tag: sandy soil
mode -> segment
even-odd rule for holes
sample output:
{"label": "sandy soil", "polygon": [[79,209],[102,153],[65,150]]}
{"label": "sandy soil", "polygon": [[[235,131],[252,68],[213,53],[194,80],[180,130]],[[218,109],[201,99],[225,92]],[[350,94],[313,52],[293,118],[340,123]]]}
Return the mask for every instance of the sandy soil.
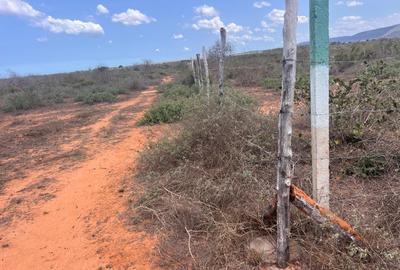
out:
{"label": "sandy soil", "polygon": [[[28,175],[20,179],[13,179],[6,184],[0,197],[0,219],[12,215],[12,219],[8,218],[6,222],[0,222],[0,270],[67,269],[157,269],[153,252],[156,240],[154,236],[145,233],[128,230],[122,213],[126,210],[128,195],[122,188],[123,184],[133,172],[138,154],[150,140],[158,138],[163,131],[163,127],[147,128],[133,125],[154,101],[157,95],[155,88],[151,87],[128,100],[115,104],[110,112],[96,122],[85,127],[87,137],[95,138],[87,142],[86,151],[89,155],[74,166],[65,168],[61,167],[57,164],[47,163],[45,169],[30,170]],[[113,118],[125,109],[140,105],[140,110],[131,114],[131,118],[126,124],[129,128],[121,139],[112,143],[97,135],[111,124]],[[73,149],[81,146],[72,140],[63,145],[62,149]]]}

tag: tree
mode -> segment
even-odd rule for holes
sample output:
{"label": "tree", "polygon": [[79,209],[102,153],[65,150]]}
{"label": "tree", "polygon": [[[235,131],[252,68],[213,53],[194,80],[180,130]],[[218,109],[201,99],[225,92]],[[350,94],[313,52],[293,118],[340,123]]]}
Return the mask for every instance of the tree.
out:
{"label": "tree", "polygon": [[[218,41],[216,41],[214,45],[208,50],[208,55],[209,63],[212,65],[214,65],[218,63],[219,54],[220,50],[220,42]],[[225,56],[230,56],[234,51],[234,49],[232,43],[228,42],[226,43],[225,52]]]}

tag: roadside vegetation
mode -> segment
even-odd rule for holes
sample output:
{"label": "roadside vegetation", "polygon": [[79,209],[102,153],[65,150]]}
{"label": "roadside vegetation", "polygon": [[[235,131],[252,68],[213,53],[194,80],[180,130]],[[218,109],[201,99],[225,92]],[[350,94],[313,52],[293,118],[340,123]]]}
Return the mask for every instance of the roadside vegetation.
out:
{"label": "roadside vegetation", "polygon": [[101,66],[92,70],[61,74],[38,76],[34,76],[20,77],[15,74],[7,79],[0,80],[0,110],[7,112],[14,112],[26,110],[58,104],[72,102],[80,102],[91,105],[96,103],[111,102],[117,101],[136,91],[142,90],[151,85],[157,85],[165,75],[183,70],[186,66],[180,62],[165,64],[156,64],[147,61],[143,64],[139,65],[126,67],[112,68]]}
{"label": "roadside vegetation", "polygon": [[[347,80],[351,80],[364,68],[365,62],[372,63],[382,60],[389,66],[393,66],[397,70],[399,69],[400,39],[384,39],[380,40],[369,41],[347,44],[331,44],[330,49],[331,58],[330,67],[330,72],[332,76]],[[226,78],[239,87],[243,86],[259,86],[268,89],[272,89],[279,90],[281,86],[281,71],[282,49],[275,49],[263,51],[229,56],[226,61]],[[298,47],[297,64],[297,78],[301,80],[309,77],[309,58],[307,45],[301,45]],[[216,61],[210,61],[210,69],[217,70],[218,66]],[[216,78],[214,75],[213,79],[215,82]]]}
{"label": "roadside vegetation", "polygon": [[139,120],[138,125],[152,125],[162,123],[171,123],[176,122],[182,119],[185,113],[192,108],[196,107],[196,103],[198,98],[199,91],[198,87],[193,85],[193,83],[186,85],[174,83],[167,84],[159,85],[158,90],[161,94],[161,96],[155,104],[144,114],[143,118]]}
{"label": "roadside vegetation", "polygon": [[[142,154],[137,177],[144,187],[144,192],[135,194],[132,203],[132,222],[157,232],[161,237],[158,247],[161,256],[160,265],[166,268],[183,269],[254,269],[263,265],[262,258],[248,250],[249,242],[260,236],[276,239],[276,220],[262,220],[265,210],[275,195],[277,143],[277,114],[263,115],[259,113],[256,102],[238,90],[233,90],[236,85],[242,85],[241,76],[232,76],[222,108],[217,105],[215,93],[208,106],[203,92],[192,94],[193,89],[178,82],[165,88],[162,97],[154,109],[167,100],[171,101],[182,100],[188,107],[161,120],[145,122],[149,124],[180,121],[180,131],[172,138],[165,138],[153,144]],[[297,263],[305,269],[397,269],[400,264],[400,188],[398,179],[400,175],[400,115],[399,111],[400,94],[399,61],[366,60],[359,66],[348,67],[353,75],[349,80],[348,73],[339,73],[331,80],[331,209],[349,221],[363,236],[366,244],[360,246],[347,242],[331,231],[329,226],[318,225],[294,208],[292,212],[292,241],[296,243]],[[312,189],[311,176],[311,156],[308,79],[300,73],[296,93],[296,108],[293,137],[295,172],[294,183],[310,194]],[[270,57],[257,57],[257,61],[268,61]],[[151,115],[158,115],[155,110]]]}
{"label": "roadside vegetation", "polygon": [[[157,85],[166,74],[178,74],[187,70],[187,62],[183,61],[160,64],[152,64],[149,60],[140,65],[112,68],[101,66],[92,70],[52,75],[19,77],[15,74],[10,75],[10,78],[0,80],[0,110],[7,112],[15,112],[69,102],[81,102],[85,104],[92,104],[104,102],[114,102],[135,91],[141,90],[150,85]],[[347,44],[331,44],[331,76],[350,81],[364,66],[364,62],[372,63],[384,58],[385,64],[392,66],[395,71],[400,69],[398,58],[400,54],[400,40],[389,39]],[[230,44],[226,52],[228,56],[226,60],[226,77],[235,87],[260,86],[267,89],[280,89],[281,79],[281,49],[277,49],[266,51],[237,55],[232,54],[234,50]],[[302,83],[307,81],[309,69],[308,50],[307,46],[300,46],[298,52],[298,80]],[[218,66],[217,59],[218,47],[216,43],[209,52],[212,81],[217,81],[216,72]]]}

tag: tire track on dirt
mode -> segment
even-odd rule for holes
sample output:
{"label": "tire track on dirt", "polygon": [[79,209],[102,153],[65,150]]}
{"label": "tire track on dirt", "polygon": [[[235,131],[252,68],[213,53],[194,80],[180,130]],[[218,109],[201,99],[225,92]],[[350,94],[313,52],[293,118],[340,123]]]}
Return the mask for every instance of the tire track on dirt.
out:
{"label": "tire track on dirt", "polygon": [[[0,250],[0,269],[8,270],[43,269],[103,269],[112,267],[114,269],[156,269],[152,263],[156,261],[152,253],[156,238],[143,232],[133,232],[126,229],[122,213],[126,210],[127,196],[121,192],[120,188],[124,178],[131,174],[138,154],[150,140],[158,138],[163,131],[163,127],[133,127],[118,143],[111,145],[99,139],[92,140],[88,149],[94,153],[91,158],[80,163],[78,167],[47,176],[57,178],[57,182],[43,187],[49,194],[55,196],[32,207],[29,219],[16,217],[8,226],[0,227],[0,243],[4,246]],[[157,96],[157,92],[153,86],[126,102],[121,102],[116,110],[92,126],[92,135],[108,125],[113,116],[125,108],[140,103],[144,110],[152,104]],[[27,184],[9,182],[2,199],[10,197],[10,193],[26,188]],[[131,121],[135,122],[143,115],[143,111],[135,114]]]}

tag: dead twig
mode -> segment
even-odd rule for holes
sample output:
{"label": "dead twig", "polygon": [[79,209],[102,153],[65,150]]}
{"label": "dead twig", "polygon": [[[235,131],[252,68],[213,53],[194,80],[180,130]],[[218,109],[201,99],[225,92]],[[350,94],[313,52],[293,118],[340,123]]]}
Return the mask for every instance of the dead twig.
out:
{"label": "dead twig", "polygon": [[185,227],[185,229],[188,235],[188,247],[189,253],[192,258],[195,263],[196,261],[193,255],[191,248],[191,235],[188,229]]}

